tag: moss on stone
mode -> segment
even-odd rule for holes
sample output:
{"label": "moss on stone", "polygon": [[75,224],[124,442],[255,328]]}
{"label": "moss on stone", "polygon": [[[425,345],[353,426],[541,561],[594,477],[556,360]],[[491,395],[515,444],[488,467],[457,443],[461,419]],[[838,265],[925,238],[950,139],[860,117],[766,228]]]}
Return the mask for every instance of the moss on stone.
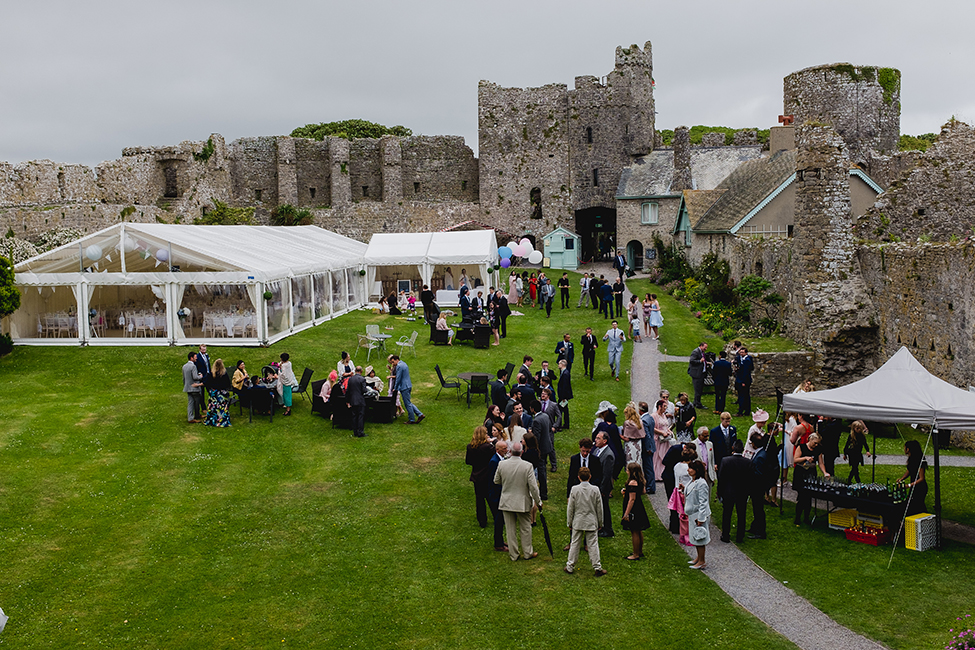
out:
{"label": "moss on stone", "polygon": [[894,92],[899,94],[901,77],[899,70],[892,68],[880,68],[877,72],[877,80],[883,91],[884,102],[888,105],[892,104]]}

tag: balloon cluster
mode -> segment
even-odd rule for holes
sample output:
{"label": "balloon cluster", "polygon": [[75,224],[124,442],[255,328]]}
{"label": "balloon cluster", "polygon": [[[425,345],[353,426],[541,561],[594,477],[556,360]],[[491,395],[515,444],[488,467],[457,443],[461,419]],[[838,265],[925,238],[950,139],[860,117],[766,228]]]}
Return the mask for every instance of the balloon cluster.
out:
{"label": "balloon cluster", "polygon": [[507,245],[499,247],[498,252],[501,259],[500,264],[501,268],[509,268],[512,263],[512,259],[517,257],[526,258],[529,263],[534,264],[540,264],[543,258],[543,252],[535,250],[531,242],[528,238],[524,238],[517,242],[512,241],[507,243]]}

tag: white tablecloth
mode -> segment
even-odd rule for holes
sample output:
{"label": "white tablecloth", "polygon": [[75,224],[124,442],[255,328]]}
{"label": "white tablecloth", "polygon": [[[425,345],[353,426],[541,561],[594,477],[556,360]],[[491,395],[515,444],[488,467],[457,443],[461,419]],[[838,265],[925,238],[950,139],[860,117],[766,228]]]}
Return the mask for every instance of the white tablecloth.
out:
{"label": "white tablecloth", "polygon": [[438,290],[435,298],[437,305],[441,307],[448,306],[452,306],[454,307],[459,306],[459,290]]}

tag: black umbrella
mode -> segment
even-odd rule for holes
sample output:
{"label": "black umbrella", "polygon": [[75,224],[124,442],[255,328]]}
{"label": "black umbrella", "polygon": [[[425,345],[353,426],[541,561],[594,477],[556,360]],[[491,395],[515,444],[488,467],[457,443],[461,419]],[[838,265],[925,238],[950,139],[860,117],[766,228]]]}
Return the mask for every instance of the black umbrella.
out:
{"label": "black umbrella", "polygon": [[543,514],[539,511],[538,516],[541,522],[543,529],[545,541],[551,556],[554,558],[554,552],[547,523]]}

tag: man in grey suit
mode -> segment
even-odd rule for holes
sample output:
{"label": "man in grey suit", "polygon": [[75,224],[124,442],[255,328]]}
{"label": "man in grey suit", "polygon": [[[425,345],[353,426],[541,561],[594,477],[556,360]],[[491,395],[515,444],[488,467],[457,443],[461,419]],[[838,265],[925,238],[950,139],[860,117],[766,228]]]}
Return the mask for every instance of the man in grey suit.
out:
{"label": "man in grey suit", "polygon": [[588,468],[582,466],[578,472],[579,484],[572,487],[567,504],[567,525],[571,530],[571,539],[567,562],[564,571],[569,574],[573,573],[583,539],[585,539],[591,563],[597,577],[604,575],[608,572],[601,567],[597,531],[601,526],[603,515],[602,499],[599,489],[588,482],[592,474]]}
{"label": "man in grey suit", "polygon": [[187,394],[188,403],[187,410],[187,418],[189,423],[200,423],[199,415],[202,405],[202,393],[201,389],[202,385],[201,376],[196,365],[197,352],[188,352],[188,361],[183,365],[182,370],[184,385],[183,391]]}
{"label": "man in grey suit", "polygon": [[619,381],[621,358],[623,348],[623,344],[626,340],[626,336],[624,331],[618,328],[618,322],[613,319],[611,329],[604,335],[603,340],[607,342],[608,359],[611,373],[615,375],[616,381]]}
{"label": "man in grey suit", "polygon": [[602,479],[599,489],[602,497],[603,525],[598,533],[598,537],[614,537],[611,514],[608,501],[613,490],[615,455],[609,445],[609,440],[606,432],[600,431],[596,436],[594,453],[602,466]]}
{"label": "man in grey suit", "polygon": [[522,459],[523,447],[521,443],[513,443],[512,448],[512,457],[499,463],[494,478],[494,483],[501,486],[501,493],[498,508],[502,511],[504,516],[507,544],[511,560],[516,561],[519,557],[519,532],[521,543],[522,557],[527,560],[537,557],[538,553],[533,551],[530,511],[535,504],[540,512],[543,506],[532,464]]}

